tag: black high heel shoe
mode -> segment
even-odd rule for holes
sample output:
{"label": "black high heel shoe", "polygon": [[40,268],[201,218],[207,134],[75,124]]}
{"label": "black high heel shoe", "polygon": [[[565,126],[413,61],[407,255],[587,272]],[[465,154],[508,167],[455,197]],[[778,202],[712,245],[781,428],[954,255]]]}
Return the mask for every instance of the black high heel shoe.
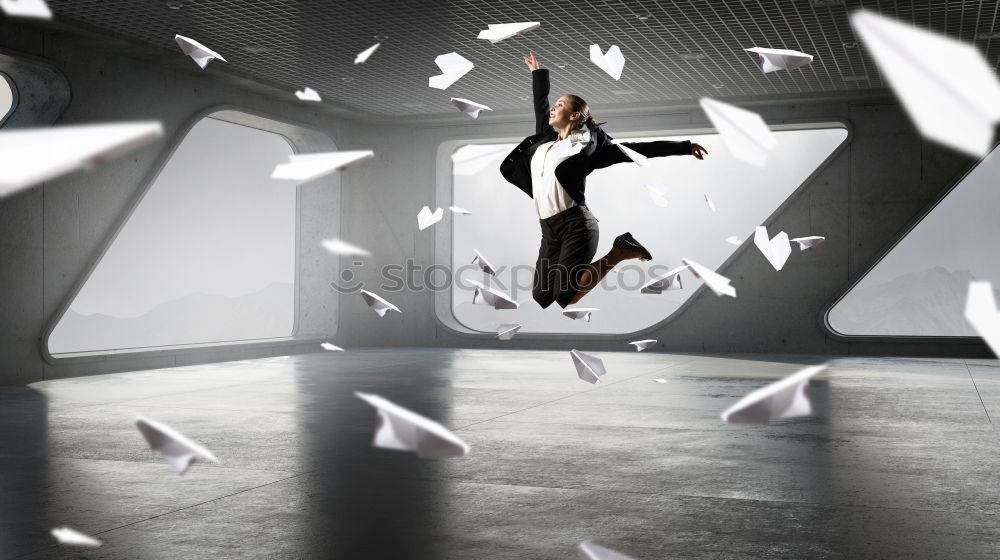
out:
{"label": "black high heel shoe", "polygon": [[649,251],[631,236],[630,232],[626,232],[614,239],[613,247],[629,251],[639,251],[642,255],[639,260],[648,261],[653,258]]}

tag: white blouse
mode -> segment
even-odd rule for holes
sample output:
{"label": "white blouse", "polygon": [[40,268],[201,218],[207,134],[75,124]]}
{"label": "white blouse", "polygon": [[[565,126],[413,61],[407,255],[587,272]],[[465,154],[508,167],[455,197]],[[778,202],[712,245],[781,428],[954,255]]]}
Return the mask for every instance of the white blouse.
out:
{"label": "white blouse", "polygon": [[574,134],[571,139],[544,143],[538,147],[532,158],[530,167],[532,179],[532,191],[536,209],[540,219],[546,219],[578,204],[574,201],[560,184],[555,176],[555,169],[562,162],[573,155],[578,154],[589,141],[589,131],[582,134]]}

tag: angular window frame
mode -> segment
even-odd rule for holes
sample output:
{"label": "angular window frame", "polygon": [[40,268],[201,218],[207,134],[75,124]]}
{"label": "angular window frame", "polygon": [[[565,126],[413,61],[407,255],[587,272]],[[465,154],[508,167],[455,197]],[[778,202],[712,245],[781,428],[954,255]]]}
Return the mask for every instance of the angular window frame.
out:
{"label": "angular window frame", "polygon": [[4,72],[0,72],[0,81],[10,89],[11,97],[11,102],[10,106],[6,111],[0,112],[0,128],[2,128],[6,121],[14,112],[17,108],[19,99],[18,90],[12,78]]}

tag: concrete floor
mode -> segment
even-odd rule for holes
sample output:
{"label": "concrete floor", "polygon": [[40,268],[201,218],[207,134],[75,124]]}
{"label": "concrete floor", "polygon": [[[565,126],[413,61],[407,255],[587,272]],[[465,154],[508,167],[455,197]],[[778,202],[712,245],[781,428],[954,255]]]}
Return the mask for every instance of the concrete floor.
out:
{"label": "concrete floor", "polygon": [[[0,558],[131,558],[572,559],[577,541],[588,539],[641,560],[712,558],[1000,558],[1000,455],[994,422],[1000,422],[1000,368],[996,360],[840,359],[810,386],[818,415],[761,426],[721,424],[718,414],[748,391],[823,358],[705,356],[643,353],[598,353],[609,371],[597,387],[578,380],[568,352],[413,349],[372,349],[237,362],[45,382],[26,388],[0,388]],[[466,458],[421,461],[414,455],[370,448],[375,411],[351,394],[354,389],[376,393],[449,426],[473,448]],[[223,465],[197,463],[181,478],[147,446],[131,423],[138,413],[166,422],[215,452]],[[65,524],[104,540],[97,550],[56,547],[47,530]]]}

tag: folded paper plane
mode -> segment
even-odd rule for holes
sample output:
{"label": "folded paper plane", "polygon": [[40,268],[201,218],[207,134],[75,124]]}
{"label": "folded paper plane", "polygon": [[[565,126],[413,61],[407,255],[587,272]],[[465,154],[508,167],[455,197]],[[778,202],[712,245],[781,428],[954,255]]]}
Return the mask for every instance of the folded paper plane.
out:
{"label": "folded paper plane", "polygon": [[497,327],[497,338],[501,340],[508,340],[512,338],[523,326],[519,324],[502,324]]}
{"label": "folded paper plane", "polygon": [[163,127],[158,121],[113,124],[60,126],[48,128],[4,130],[0,134],[0,198],[79,169],[90,169],[147,144],[163,135]]}
{"label": "folded paper plane", "polygon": [[630,342],[628,344],[634,345],[639,352],[651,347],[657,343],[657,339],[646,339]]}
{"label": "folded paper plane", "polygon": [[702,279],[707,286],[718,296],[725,295],[736,298],[736,289],[729,284],[731,280],[689,259],[683,258],[682,262],[690,267],[691,271],[698,277]]}
{"label": "folded paper plane", "polygon": [[102,545],[101,541],[71,528],[65,527],[54,528],[50,531],[51,535],[61,544],[73,546],[96,548]]}
{"label": "folded paper plane", "polygon": [[519,303],[510,296],[496,289],[488,287],[478,281],[472,280],[468,282],[476,287],[473,297],[472,304],[483,305],[488,305],[493,307],[497,310],[516,309],[519,307]]}
{"label": "folded paper plane", "polygon": [[42,19],[52,19],[52,13],[45,0],[0,0],[0,9],[9,17],[16,17]]}
{"label": "folded paper plane", "polygon": [[712,212],[716,212],[716,207],[714,203],[708,194],[704,194],[704,199],[707,205]]}
{"label": "folded paper plane", "polygon": [[803,251],[807,249],[815,246],[825,241],[825,237],[821,236],[810,236],[806,237],[794,238],[789,241],[796,242],[799,244],[800,251]]}
{"label": "folded paper plane", "polygon": [[452,212],[456,214],[468,215],[472,213],[472,212],[463,208],[456,206],[449,206],[450,207],[448,209]]}
{"label": "folded paper plane", "polygon": [[617,45],[613,45],[603,54],[598,44],[592,44],[590,47],[590,60],[614,79],[619,80],[622,74],[623,68],[625,63],[625,59],[620,49]]}
{"label": "folded paper plane", "polygon": [[386,300],[375,294],[366,290],[361,290],[360,293],[366,304],[381,317],[384,317],[390,310],[400,312],[399,308]]}
{"label": "folded paper plane", "polygon": [[804,368],[792,375],[752,392],[722,413],[722,421],[729,423],[766,423],[778,419],[812,415],[812,404],[806,391],[810,379],[827,368],[826,364]]}
{"label": "folded paper plane", "polygon": [[777,140],[759,114],[725,103],[708,98],[701,98],[700,105],[714,126],[721,135],[727,148],[735,158],[761,168],[765,167],[768,155],[777,145]]}
{"label": "folded paper plane", "polygon": [[359,64],[366,62],[379,47],[381,43],[376,43],[376,44],[363,51],[356,56],[354,63]]}
{"label": "folded paper plane", "polygon": [[370,256],[370,252],[360,247],[348,243],[339,239],[334,238],[321,241],[321,246],[326,250],[331,253],[339,255]]}
{"label": "folded paper plane", "polygon": [[178,45],[184,54],[190,57],[198,64],[200,68],[205,69],[211,61],[216,59],[226,63],[226,60],[218,53],[206,47],[197,41],[178,34],[175,37],[175,41]]}
{"label": "folded paper plane", "polygon": [[651,381],[658,383],[664,384],[667,383],[667,380],[662,378],[655,378]]}
{"label": "folded paper plane", "polygon": [[445,90],[459,79],[474,68],[474,64],[469,60],[454,52],[441,55],[435,59],[435,63],[443,73],[429,78],[429,87]]}
{"label": "folded paper plane", "polygon": [[571,319],[578,320],[582,320],[586,322],[590,322],[592,312],[599,311],[599,308],[569,308],[562,311],[563,315]]}
{"label": "folded paper plane", "polygon": [[783,267],[790,255],[792,250],[787,233],[782,231],[777,234],[772,238],[769,238],[767,230],[765,226],[759,226],[755,228],[754,243],[763,255],[774,268],[779,272]]}
{"label": "folded paper plane", "polygon": [[737,236],[730,236],[725,239],[726,242],[733,245],[738,246],[742,245],[743,241],[742,239],[741,239]]}
{"label": "folded paper plane", "polygon": [[323,342],[325,343],[321,343],[321,346],[324,350],[329,351],[339,351],[343,353],[344,349],[331,343]]}
{"label": "folded paper plane", "polygon": [[575,350],[571,350],[570,354],[580,379],[595,385],[606,372],[603,362],[597,357]]}
{"label": "folded paper plane", "polygon": [[375,152],[368,150],[347,151],[301,154],[290,154],[288,163],[278,164],[273,171],[271,177],[272,179],[302,182],[310,181],[342,169],[348,166],[373,158]]}
{"label": "folded paper plane", "polygon": [[373,446],[378,448],[416,452],[420,458],[440,458],[465,456],[470,449],[468,445],[440,424],[400,406],[378,395],[355,391],[355,395],[376,409],[376,429],[373,442]]}
{"label": "folded paper plane", "polygon": [[613,141],[624,154],[632,161],[640,166],[645,167],[649,165],[647,157],[626,146],[621,142],[616,140]]}
{"label": "folded paper plane", "polygon": [[519,23],[497,24],[489,24],[488,29],[480,31],[476,39],[488,40],[493,44],[514,36],[540,27],[540,22],[521,22]]}
{"label": "folded paper plane", "polygon": [[640,288],[640,293],[649,294],[659,294],[666,291],[683,289],[680,273],[689,268],[686,264],[669,271],[663,275],[657,277]]}
{"label": "folded paper plane", "polygon": [[476,254],[476,258],[475,256],[471,263],[477,265],[484,273],[492,275],[496,275],[496,270],[478,250],[473,249]]}
{"label": "folded paper plane", "polygon": [[151,448],[157,452],[182,476],[197,459],[203,459],[216,463],[220,462],[210,451],[184,436],[167,425],[139,415],[134,423]]}
{"label": "folded paper plane", "polygon": [[981,281],[973,281],[969,286],[965,310],[965,317],[984,340],[996,356],[1000,357],[1000,314],[997,309],[993,288],[991,282]]}
{"label": "folded paper plane", "polygon": [[443,208],[437,208],[432,212],[428,206],[424,206],[418,214],[418,229],[421,231],[440,221],[443,217]]}
{"label": "folded paper plane", "polygon": [[465,99],[452,97],[451,101],[458,109],[475,119],[477,119],[482,110],[492,111],[492,109],[487,106]]}
{"label": "folded paper plane", "polygon": [[851,14],[851,24],[920,132],[925,137],[977,158],[984,157],[993,147],[994,127],[1000,119],[1000,86],[992,64],[987,61],[977,46],[903,23],[867,10],[857,10]]}
{"label": "folded paper plane", "polygon": [[780,70],[791,70],[811,63],[813,59],[812,55],[807,54],[792,50],[755,47],[743,50],[755,53],[759,56],[759,64],[764,73],[768,73]]}
{"label": "folded paper plane", "polygon": [[651,198],[656,205],[664,208],[669,206],[669,201],[667,197],[667,187],[658,183],[646,183],[645,186]]}
{"label": "folded paper plane", "polygon": [[303,90],[296,91],[295,94],[298,99],[303,101],[320,102],[322,101],[321,97],[316,90],[306,86]]}
{"label": "folded paper plane", "polygon": [[578,544],[578,552],[582,560],[636,560],[631,557],[622,554],[610,549],[605,548],[588,541]]}

